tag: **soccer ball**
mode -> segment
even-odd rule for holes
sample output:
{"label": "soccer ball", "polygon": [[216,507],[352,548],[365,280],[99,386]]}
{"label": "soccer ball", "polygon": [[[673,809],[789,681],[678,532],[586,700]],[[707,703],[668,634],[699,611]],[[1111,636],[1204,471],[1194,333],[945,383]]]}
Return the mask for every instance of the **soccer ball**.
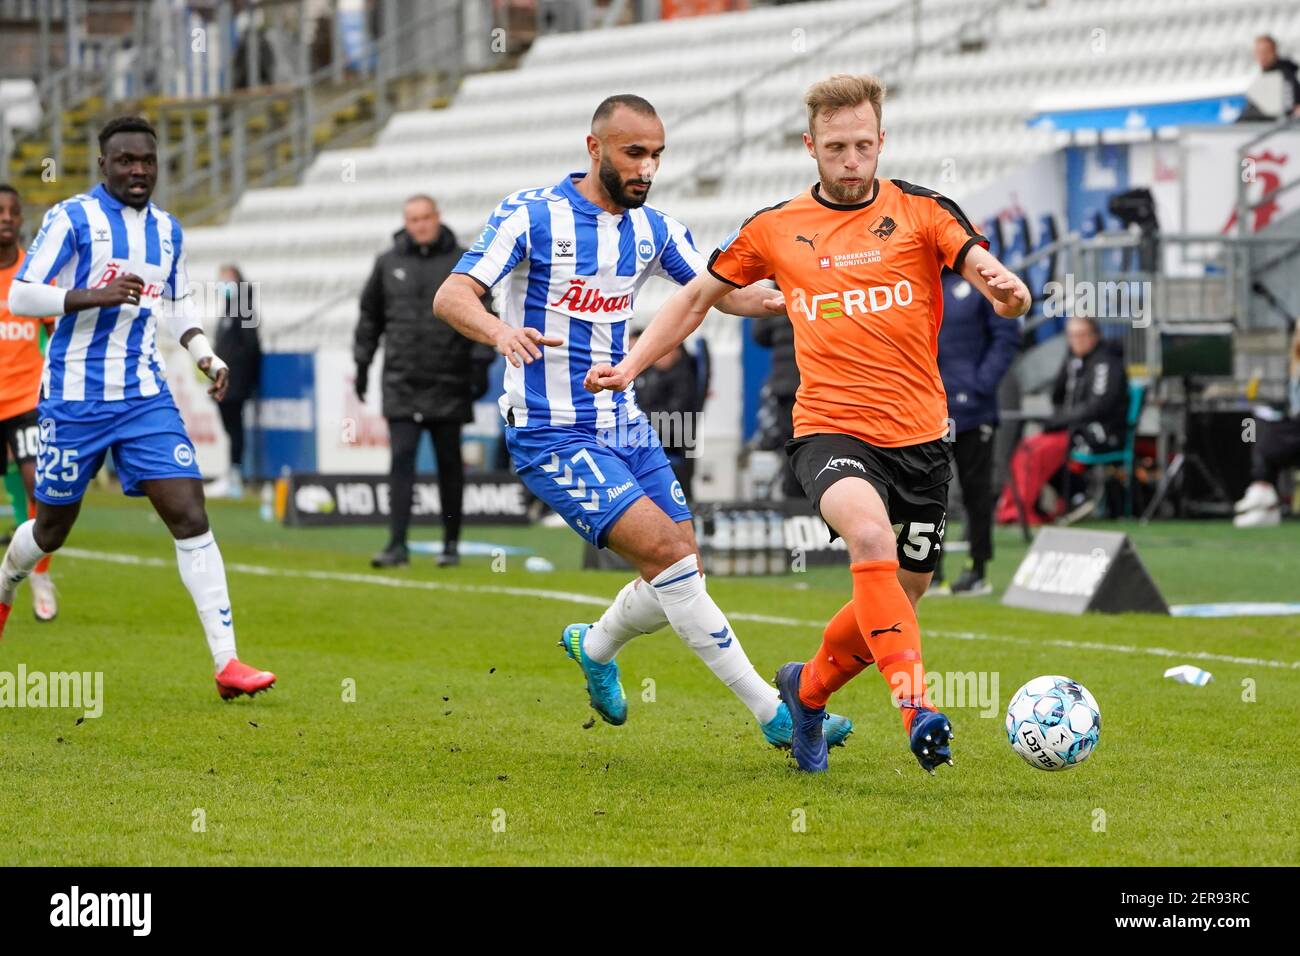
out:
{"label": "soccer ball", "polygon": [[1101,723],[1100,711],[1091,693],[1079,683],[1062,676],[1040,676],[1029,681],[1014,694],[1007,710],[1006,727],[1009,742],[1013,750],[1032,766],[1049,771],[1068,769],[1085,761],[1097,746]]}

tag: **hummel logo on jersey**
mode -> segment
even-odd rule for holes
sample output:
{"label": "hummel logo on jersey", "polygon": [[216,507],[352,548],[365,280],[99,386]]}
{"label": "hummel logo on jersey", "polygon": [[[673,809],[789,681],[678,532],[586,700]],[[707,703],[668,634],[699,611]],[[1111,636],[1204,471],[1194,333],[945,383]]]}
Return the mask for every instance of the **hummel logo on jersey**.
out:
{"label": "hummel logo on jersey", "polygon": [[93,241],[97,242],[108,241],[109,237],[108,229],[98,228],[94,230]]}
{"label": "hummel logo on jersey", "polygon": [[817,474],[814,478],[814,482],[825,470],[840,471],[842,466],[853,467],[865,474],[865,467],[861,462],[853,458],[844,457],[840,458],[832,458],[827,463]]}
{"label": "hummel logo on jersey", "polygon": [[887,216],[882,216],[876,220],[870,228],[870,232],[882,240],[887,240],[895,230],[897,226],[896,222],[891,218]]}
{"label": "hummel logo on jersey", "polygon": [[901,634],[901,622],[899,622],[890,627],[881,629],[872,629],[869,636],[876,637],[883,634],[893,632]]}
{"label": "hummel logo on jersey", "polygon": [[819,234],[820,233],[815,233],[811,239],[807,238],[802,235],[797,235],[795,239],[796,242],[802,242],[807,243],[815,252],[815,241]]}
{"label": "hummel logo on jersey", "polygon": [[567,239],[557,239],[555,243],[556,250],[555,257],[572,257],[573,253],[573,240]]}

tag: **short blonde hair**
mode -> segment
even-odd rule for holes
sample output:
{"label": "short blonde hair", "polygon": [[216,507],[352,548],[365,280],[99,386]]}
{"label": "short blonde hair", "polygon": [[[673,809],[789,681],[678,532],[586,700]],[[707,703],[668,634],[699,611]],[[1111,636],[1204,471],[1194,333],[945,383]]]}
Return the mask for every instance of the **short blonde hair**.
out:
{"label": "short blonde hair", "polygon": [[841,73],[833,75],[810,86],[804,96],[807,109],[809,135],[814,135],[814,121],[818,116],[827,117],[842,108],[848,107],[852,108],[865,101],[870,103],[875,113],[879,127],[881,123],[882,105],[886,90],[884,83],[874,76],[867,74],[858,75]]}

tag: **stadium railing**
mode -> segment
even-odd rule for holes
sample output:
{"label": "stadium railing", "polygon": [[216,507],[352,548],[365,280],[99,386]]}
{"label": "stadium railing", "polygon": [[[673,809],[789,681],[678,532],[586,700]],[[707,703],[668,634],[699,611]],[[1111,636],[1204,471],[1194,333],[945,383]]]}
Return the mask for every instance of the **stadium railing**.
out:
{"label": "stadium railing", "polygon": [[[130,9],[136,27],[129,36],[100,38],[108,68],[89,71],[80,60],[45,76],[37,89],[47,117],[41,126],[16,146],[53,162],[61,180],[97,182],[93,145],[97,130],[108,117],[125,111],[141,112],[153,119],[159,130],[160,169],[157,200],[175,206],[192,224],[223,216],[246,188],[295,182],[323,146],[351,146],[374,135],[396,110],[445,103],[467,70],[481,67],[466,50],[468,23],[465,5],[439,5],[401,21],[394,0],[379,0],[381,31],[375,39],[359,39],[343,51],[338,27],[332,28],[332,50],[324,67],[306,70],[308,53],[287,57],[290,81],[236,91],[231,86],[232,45],[216,40],[229,34],[232,10],[229,0],[211,4],[203,28],[211,31],[218,81],[214,90],[196,97],[168,80],[175,55],[163,56],[163,44],[176,34],[175,11],[146,11],[147,5],[110,2],[103,7]],[[42,194],[38,184],[30,190],[34,222],[52,199]],[[258,43],[246,43],[252,76],[260,76],[257,60]],[[156,53],[159,66],[151,74],[143,65]],[[260,27],[249,27],[244,38],[261,36]],[[6,162],[14,144],[3,143]]]}
{"label": "stadium railing", "polygon": [[660,195],[700,189],[708,183],[707,171],[718,169],[720,160],[741,147],[800,128],[805,110],[802,105],[781,115],[775,120],[751,128],[753,111],[746,106],[755,97],[761,95],[764,84],[792,73],[806,70],[808,64],[864,32],[884,32],[900,24],[907,28],[907,38],[898,53],[871,69],[891,87],[899,82],[901,72],[915,63],[921,54],[968,36],[973,28],[995,29],[997,12],[1010,4],[1008,0],[995,0],[976,6],[952,28],[929,40],[922,38],[923,21],[921,0],[905,0],[870,17],[864,17],[810,49],[802,50],[762,71],[727,93],[696,106],[673,119],[674,128],[684,127],[692,122],[721,113],[729,116],[734,129],[733,136],[722,146],[698,159],[682,177],[673,179],[661,188]]}
{"label": "stadium railing", "polygon": [[[178,144],[160,142],[160,151],[180,152],[182,175],[174,184],[160,177],[159,196],[163,204],[207,186],[209,201],[188,212],[189,221],[205,222],[224,217],[245,189],[296,183],[322,147],[342,148],[371,138],[397,109],[413,104],[410,94],[404,104],[396,87],[407,80],[421,87],[414,100],[434,99],[453,90],[463,65],[458,55],[464,43],[460,29],[434,30],[441,42],[431,45],[409,43],[410,31],[459,21],[460,9],[440,7],[392,27],[382,37],[364,42],[357,59],[374,67],[355,84],[340,84],[337,64],[326,65],[287,90],[276,90],[245,97],[225,97],[199,103],[159,104],[160,115],[175,110],[182,118],[184,139]],[[196,150],[193,119],[196,104],[209,111],[208,132],[214,140],[229,138],[225,167],[218,163],[199,169],[193,158]],[[279,122],[256,129],[249,119],[268,106],[280,113]],[[336,136],[330,128],[339,116],[357,117]]]}

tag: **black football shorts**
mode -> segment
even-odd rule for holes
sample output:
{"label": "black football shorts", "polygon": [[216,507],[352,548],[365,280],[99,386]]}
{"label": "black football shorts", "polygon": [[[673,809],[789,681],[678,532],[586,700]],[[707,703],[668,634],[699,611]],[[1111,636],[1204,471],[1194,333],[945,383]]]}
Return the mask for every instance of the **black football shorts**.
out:
{"label": "black football shorts", "polygon": [[[827,488],[843,478],[855,477],[867,480],[875,488],[884,503],[898,540],[898,560],[902,569],[923,573],[933,571],[938,561],[945,525],[949,484],[953,471],[953,445],[940,439],[912,446],[889,448],[874,446],[860,439],[843,434],[819,433],[789,440],[786,447],[794,471],[810,501],[820,514],[820,501]],[[840,535],[831,526],[832,541]]]}
{"label": "black football shorts", "polygon": [[6,470],[10,454],[14,461],[20,464],[35,460],[38,454],[39,436],[39,420],[37,412],[34,408],[29,412],[0,421],[0,475]]}

